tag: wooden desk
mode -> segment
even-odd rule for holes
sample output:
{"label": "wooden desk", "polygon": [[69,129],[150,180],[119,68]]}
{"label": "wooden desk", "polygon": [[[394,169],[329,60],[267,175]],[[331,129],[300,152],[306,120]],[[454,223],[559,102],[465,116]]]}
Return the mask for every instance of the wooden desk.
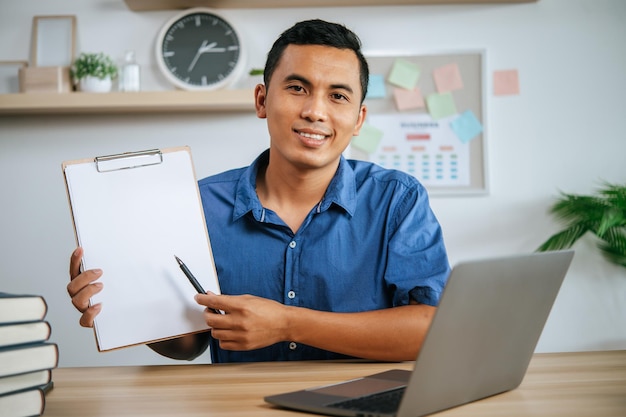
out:
{"label": "wooden desk", "polygon": [[[394,368],[412,369],[413,363],[292,362],[212,365],[189,365],[77,368],[61,368],[53,371],[54,388],[48,396],[44,417],[101,416],[229,416],[236,417],[259,416],[302,416],[307,414],[277,409],[265,403],[262,397],[272,394],[336,382]],[[526,376],[519,389],[439,413],[437,417],[460,416],[508,416],[626,417],[626,351],[538,354],[534,356]]]}

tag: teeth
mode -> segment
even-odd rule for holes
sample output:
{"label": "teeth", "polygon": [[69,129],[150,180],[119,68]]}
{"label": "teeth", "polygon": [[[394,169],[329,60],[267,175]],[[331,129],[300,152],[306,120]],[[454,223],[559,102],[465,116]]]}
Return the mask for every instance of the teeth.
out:
{"label": "teeth", "polygon": [[302,136],[316,140],[321,140],[325,138],[325,136],[323,135],[300,132],[301,137]]}

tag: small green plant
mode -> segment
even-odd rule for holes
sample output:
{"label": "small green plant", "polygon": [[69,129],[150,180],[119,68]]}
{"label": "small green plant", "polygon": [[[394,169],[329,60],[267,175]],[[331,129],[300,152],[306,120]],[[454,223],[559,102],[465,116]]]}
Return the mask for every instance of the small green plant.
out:
{"label": "small green plant", "polygon": [[619,185],[604,183],[602,188],[594,195],[578,195],[562,193],[560,198],[550,207],[550,212],[558,218],[566,223],[566,228],[553,235],[536,250],[541,251],[559,250],[571,247],[575,242],[589,232],[599,238],[598,247],[607,260],[621,266],[626,267],[626,185]]}
{"label": "small green plant", "polygon": [[113,60],[108,56],[102,53],[81,53],[79,57],[74,62],[71,68],[71,73],[73,78],[79,80],[89,76],[96,77],[100,79],[105,79],[108,75],[113,80],[117,75],[117,67]]}

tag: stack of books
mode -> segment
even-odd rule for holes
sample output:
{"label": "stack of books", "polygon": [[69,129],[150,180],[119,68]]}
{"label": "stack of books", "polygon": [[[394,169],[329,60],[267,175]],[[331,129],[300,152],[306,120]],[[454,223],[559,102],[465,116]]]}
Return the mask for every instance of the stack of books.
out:
{"label": "stack of books", "polygon": [[44,298],[38,295],[19,295],[0,292],[0,414],[4,417],[14,417],[35,416],[43,414],[45,407],[45,395],[53,386],[52,371],[58,364],[58,348],[56,344],[49,341],[51,330],[50,324],[45,320],[47,309],[47,305]]}

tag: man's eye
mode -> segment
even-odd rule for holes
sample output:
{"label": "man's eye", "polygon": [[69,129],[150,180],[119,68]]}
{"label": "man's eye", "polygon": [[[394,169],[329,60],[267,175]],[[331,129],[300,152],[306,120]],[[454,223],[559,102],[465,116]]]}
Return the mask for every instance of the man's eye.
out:
{"label": "man's eye", "polygon": [[290,86],[287,88],[297,92],[300,92],[304,90],[302,86],[298,85],[292,85],[294,86]]}
{"label": "man's eye", "polygon": [[345,95],[337,93],[335,93],[331,95],[333,99],[338,100],[347,100],[347,97]]}

